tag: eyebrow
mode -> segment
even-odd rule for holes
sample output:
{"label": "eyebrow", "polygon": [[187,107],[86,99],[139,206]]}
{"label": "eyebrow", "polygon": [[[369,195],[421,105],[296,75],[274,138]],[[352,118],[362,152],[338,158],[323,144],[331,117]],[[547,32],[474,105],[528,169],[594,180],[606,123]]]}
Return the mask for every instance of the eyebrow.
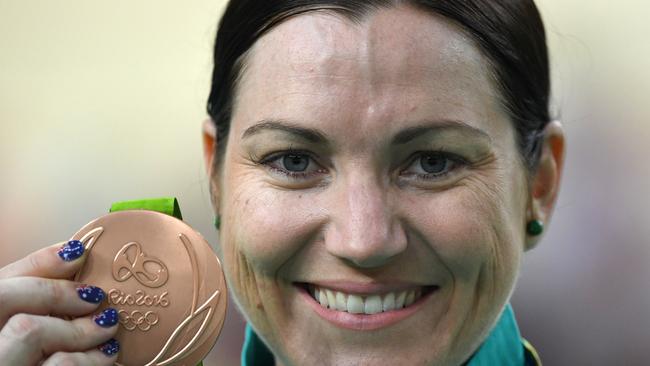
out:
{"label": "eyebrow", "polygon": [[430,121],[422,123],[422,124],[406,128],[397,133],[392,140],[392,145],[399,145],[407,143],[414,139],[426,134],[434,132],[440,132],[448,130],[456,130],[461,131],[466,134],[472,135],[479,138],[486,139],[491,143],[491,138],[488,133],[478,128],[461,121],[455,120],[442,120],[440,121]]}
{"label": "eyebrow", "polygon": [[266,130],[284,131],[302,138],[313,143],[317,143],[324,144],[327,140],[325,134],[316,129],[302,127],[286,121],[272,120],[263,120],[246,129],[242,135],[242,139],[245,139]]}
{"label": "eyebrow", "polygon": [[[441,132],[447,130],[458,130],[463,132],[487,140],[491,143],[491,137],[484,131],[459,120],[443,120],[439,121],[427,121],[415,126],[405,128],[397,133],[392,140],[392,145],[400,145],[405,144],[421,136],[434,132]],[[242,135],[243,140],[266,130],[277,131],[283,131],[302,138],[312,143],[323,144],[327,143],[328,139],[325,133],[317,129],[302,127],[292,122],[277,120],[263,120],[246,129]]]}

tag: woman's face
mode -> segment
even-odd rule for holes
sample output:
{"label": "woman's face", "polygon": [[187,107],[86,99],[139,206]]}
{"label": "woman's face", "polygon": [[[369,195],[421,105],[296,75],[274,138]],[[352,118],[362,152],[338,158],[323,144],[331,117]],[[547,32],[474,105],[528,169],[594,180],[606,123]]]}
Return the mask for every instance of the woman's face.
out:
{"label": "woman's face", "polygon": [[282,365],[430,364],[458,365],[468,358],[488,333],[512,292],[523,250],[527,193],[525,172],[516,147],[514,129],[500,105],[488,64],[472,41],[446,19],[404,6],[376,11],[357,25],[337,15],[321,12],[306,13],[283,22],[258,41],[247,58],[234,107],[230,133],[220,175],[216,179],[222,223],[220,239],[225,269],[233,294],[257,332],[266,340]]}

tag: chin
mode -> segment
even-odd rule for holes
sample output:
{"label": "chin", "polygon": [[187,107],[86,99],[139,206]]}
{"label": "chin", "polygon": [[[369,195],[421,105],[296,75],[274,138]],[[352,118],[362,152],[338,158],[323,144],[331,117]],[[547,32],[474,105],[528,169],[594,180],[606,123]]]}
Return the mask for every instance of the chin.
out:
{"label": "chin", "polygon": [[[268,333],[261,329],[255,329],[266,341],[276,356],[279,365],[288,366],[311,365],[443,365],[458,366],[468,359],[490,327],[490,322],[473,321],[470,325],[462,321],[475,318],[467,314],[473,311],[469,306],[452,310],[451,292],[434,286],[414,295],[398,308],[373,314],[355,313],[323,305],[320,301],[319,289],[304,283],[291,285],[289,301],[284,304],[284,311],[264,320],[273,331]],[[268,312],[274,309],[265,308]]]}

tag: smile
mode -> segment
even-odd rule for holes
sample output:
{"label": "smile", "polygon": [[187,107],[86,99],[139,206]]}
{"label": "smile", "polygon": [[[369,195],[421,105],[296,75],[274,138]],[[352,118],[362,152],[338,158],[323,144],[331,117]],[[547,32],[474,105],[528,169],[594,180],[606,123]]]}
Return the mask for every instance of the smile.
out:
{"label": "smile", "polygon": [[394,324],[416,313],[428,298],[437,291],[438,286],[413,286],[400,288],[384,289],[379,286],[366,287],[353,285],[347,286],[326,286],[302,283],[298,286],[306,302],[319,316],[340,327],[355,330],[374,330]]}
{"label": "smile", "polygon": [[356,314],[365,314],[370,315],[390,311],[407,307],[411,305],[422,297],[423,288],[418,288],[400,291],[395,291],[382,294],[372,294],[364,296],[355,294],[351,294],[321,287],[315,286],[310,286],[310,294],[322,307],[334,310]]}

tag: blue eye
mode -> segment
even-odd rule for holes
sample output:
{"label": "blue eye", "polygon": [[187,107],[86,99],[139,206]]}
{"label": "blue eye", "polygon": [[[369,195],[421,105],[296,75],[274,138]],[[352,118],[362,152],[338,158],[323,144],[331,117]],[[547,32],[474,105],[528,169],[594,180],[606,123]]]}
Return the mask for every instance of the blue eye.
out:
{"label": "blue eye", "polygon": [[300,172],[305,171],[309,164],[310,160],[309,156],[302,154],[284,154],[283,157],[282,162],[286,170],[293,172]]}
{"label": "blue eye", "polygon": [[277,153],[265,158],[257,163],[264,165],[273,172],[287,177],[291,179],[300,180],[308,179],[314,176],[326,173],[326,170],[320,167],[308,153],[291,150]]}
{"label": "blue eye", "polygon": [[429,154],[421,156],[419,160],[421,168],[427,173],[432,174],[440,174],[444,172],[448,167],[451,163],[450,159],[440,154]]}
{"label": "blue eye", "polygon": [[444,177],[451,173],[456,169],[465,165],[467,165],[467,161],[461,157],[450,153],[435,151],[430,152],[420,152],[412,159],[406,171],[404,171],[401,175],[412,176],[416,179],[423,180],[430,180]]}
{"label": "blue eye", "polygon": [[[458,155],[439,151],[429,151],[427,152],[419,152],[413,157],[407,169],[400,174],[400,175],[419,180],[429,180],[440,179],[453,172],[457,168],[468,165],[467,161]],[[327,170],[318,165],[309,153],[291,150],[276,153],[256,162],[265,166],[274,173],[279,174],[293,180],[306,180],[320,175],[327,174]]]}

